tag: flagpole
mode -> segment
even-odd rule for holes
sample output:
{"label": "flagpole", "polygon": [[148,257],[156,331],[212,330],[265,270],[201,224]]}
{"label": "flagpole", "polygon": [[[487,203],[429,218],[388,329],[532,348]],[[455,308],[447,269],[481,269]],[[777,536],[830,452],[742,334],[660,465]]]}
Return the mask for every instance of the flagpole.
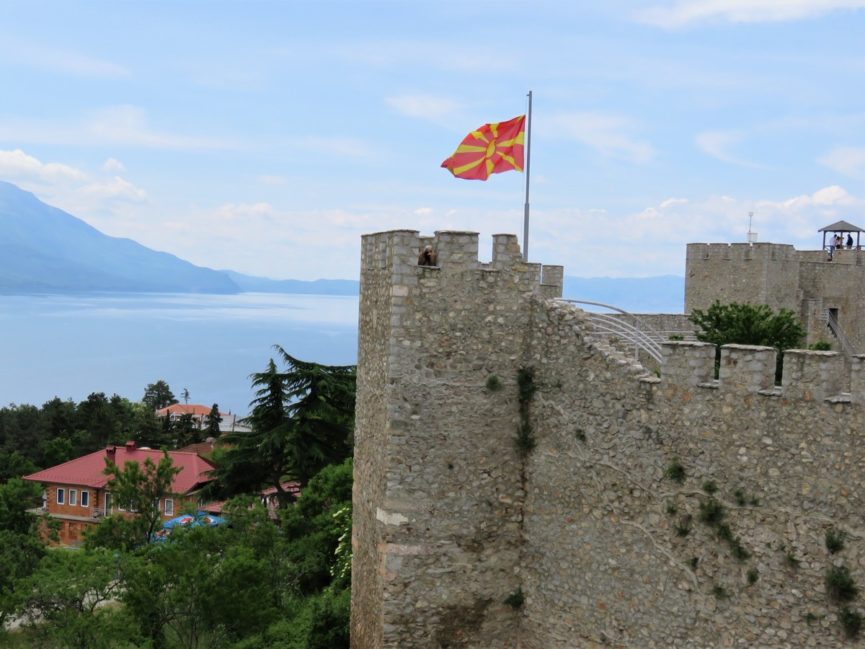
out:
{"label": "flagpole", "polygon": [[528,91],[528,98],[527,129],[526,156],[526,162],[525,166],[526,180],[524,218],[523,247],[523,255],[524,261],[528,262],[529,226],[529,216],[530,212],[529,201],[530,160],[531,146],[531,126],[532,104],[532,91]]}

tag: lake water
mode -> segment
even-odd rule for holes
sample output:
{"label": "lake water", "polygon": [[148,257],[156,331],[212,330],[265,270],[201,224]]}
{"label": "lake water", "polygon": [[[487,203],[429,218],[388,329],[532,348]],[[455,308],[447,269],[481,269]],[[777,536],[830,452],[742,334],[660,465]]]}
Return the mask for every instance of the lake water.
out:
{"label": "lake water", "polygon": [[219,404],[220,410],[246,415],[253,395],[248,375],[265,369],[276,343],[297,358],[328,364],[352,364],[356,362],[358,297],[245,293],[238,295],[158,294],[116,294],[93,296],[0,296],[0,405],[30,403],[38,406],[56,396],[80,401],[93,392],[115,393],[134,401],[141,400],[146,385],[160,379],[167,380],[177,398],[187,387],[190,403]]}

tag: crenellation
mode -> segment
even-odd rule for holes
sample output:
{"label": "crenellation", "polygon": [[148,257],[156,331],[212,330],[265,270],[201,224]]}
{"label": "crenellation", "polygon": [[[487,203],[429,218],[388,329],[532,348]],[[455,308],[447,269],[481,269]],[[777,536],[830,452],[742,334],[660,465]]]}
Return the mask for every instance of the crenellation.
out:
{"label": "crenellation", "polygon": [[435,234],[435,247],[438,257],[438,264],[444,271],[451,273],[475,269],[479,267],[478,254],[478,232],[438,231]]}
{"label": "crenellation", "polygon": [[510,234],[493,234],[492,266],[496,268],[511,268],[516,264],[524,261],[516,235]]}
{"label": "crenellation", "polygon": [[850,360],[850,389],[851,401],[856,404],[861,406],[865,406],[865,354],[860,355],[854,355]]}
{"label": "crenellation", "polygon": [[690,389],[713,380],[715,365],[715,345],[709,343],[689,341],[667,341],[662,344],[663,359],[661,373],[662,382],[666,386]]}
{"label": "crenellation", "polygon": [[774,384],[776,365],[776,350],[771,347],[746,345],[729,344],[721,346],[721,355],[719,373],[719,387],[722,392],[752,393],[771,388]]}
{"label": "crenellation", "polygon": [[843,357],[838,352],[801,350],[786,350],[784,354],[782,383],[783,397],[790,399],[799,399],[805,401],[822,401],[843,391],[845,384],[845,366]]}

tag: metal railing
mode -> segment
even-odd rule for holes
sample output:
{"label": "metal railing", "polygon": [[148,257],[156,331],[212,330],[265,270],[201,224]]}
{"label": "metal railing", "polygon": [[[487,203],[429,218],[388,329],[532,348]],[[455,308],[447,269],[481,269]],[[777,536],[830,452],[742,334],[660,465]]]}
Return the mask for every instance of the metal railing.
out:
{"label": "metal railing", "polygon": [[625,342],[629,346],[633,347],[635,360],[638,360],[641,351],[647,354],[658,363],[662,363],[662,349],[660,343],[665,339],[663,335],[641,322],[638,317],[618,307],[593,301],[572,299],[560,299],[560,301],[575,304],[584,304],[602,307],[619,313],[632,320],[634,324],[625,319],[610,314],[591,312],[586,312],[586,318],[598,334],[617,338]]}

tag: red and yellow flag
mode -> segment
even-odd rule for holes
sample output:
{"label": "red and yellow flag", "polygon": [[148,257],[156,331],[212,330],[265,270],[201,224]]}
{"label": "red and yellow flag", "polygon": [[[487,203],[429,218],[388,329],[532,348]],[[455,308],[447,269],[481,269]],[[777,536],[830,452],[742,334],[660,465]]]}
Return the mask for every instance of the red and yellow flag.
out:
{"label": "red and yellow flag", "polygon": [[490,174],[512,170],[523,171],[524,161],[524,148],[525,114],[504,122],[486,124],[466,135],[454,153],[440,165],[449,169],[454,176],[466,179],[487,180]]}

